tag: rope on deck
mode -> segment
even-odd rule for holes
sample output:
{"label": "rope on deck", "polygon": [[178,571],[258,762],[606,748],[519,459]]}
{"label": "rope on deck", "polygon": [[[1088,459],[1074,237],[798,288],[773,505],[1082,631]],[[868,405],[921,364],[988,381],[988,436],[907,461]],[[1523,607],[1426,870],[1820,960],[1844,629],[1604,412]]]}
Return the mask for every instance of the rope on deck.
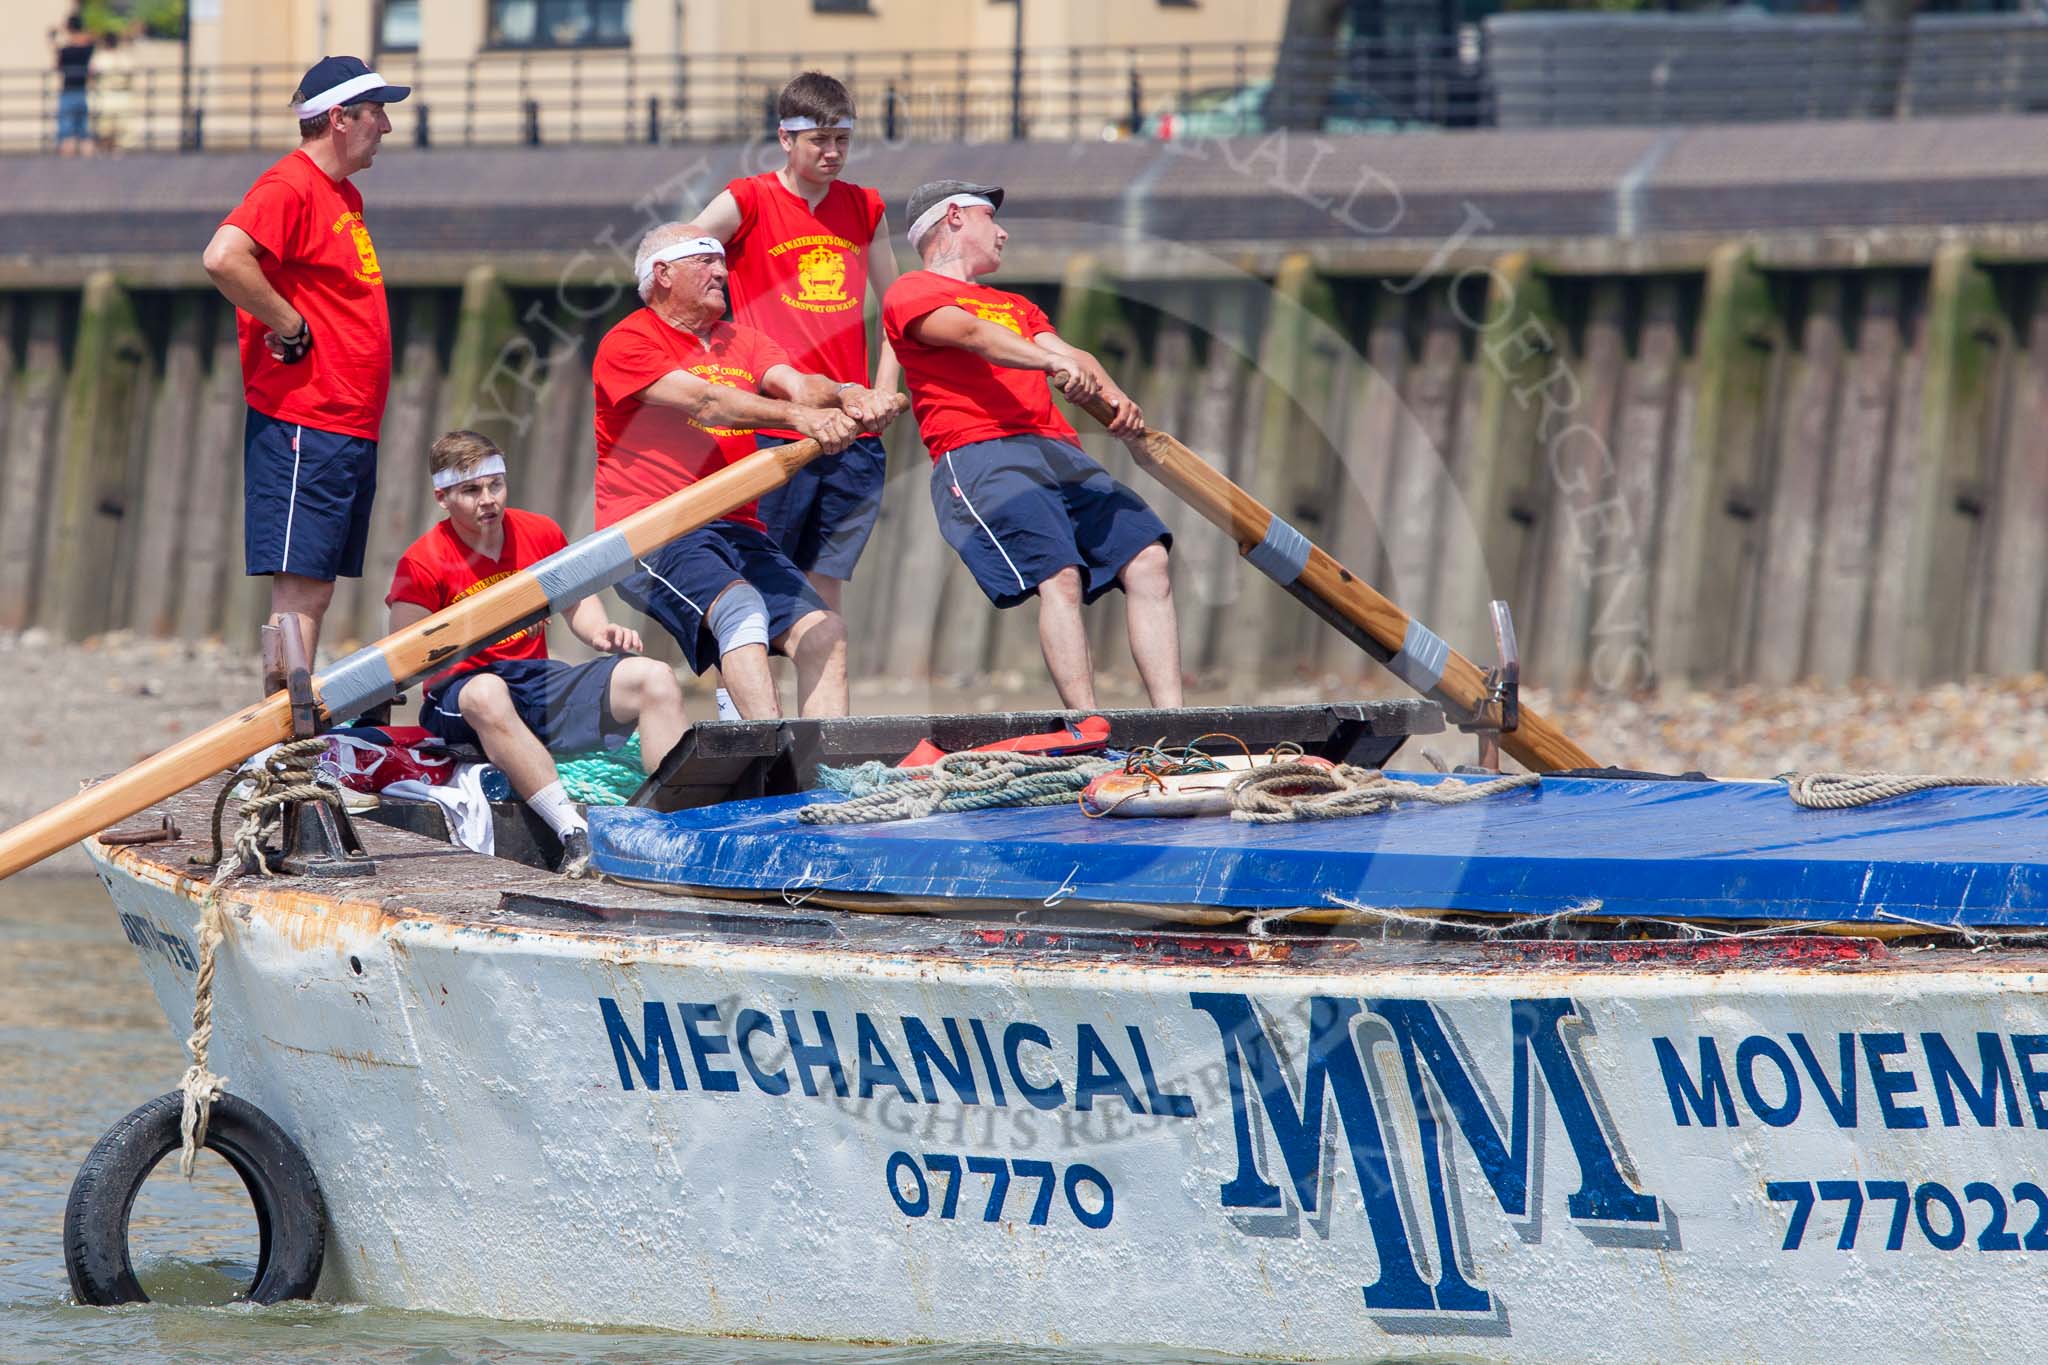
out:
{"label": "rope on deck", "polygon": [[1793,802],[1808,809],[1847,809],[1869,805],[1920,791],[1949,787],[1989,786],[2048,787],[2048,779],[2007,779],[1973,776],[1954,776],[1875,773],[1801,773],[1782,774]]}
{"label": "rope on deck", "polygon": [[875,761],[846,769],[818,768],[819,783],[848,796],[841,802],[806,806],[797,813],[801,823],[838,825],[920,818],[938,812],[956,812],[1003,807],[1068,805],[1092,778],[1120,766],[1108,760],[1078,755],[1057,756],[1022,753],[969,751],[945,756],[931,765],[891,769]]}
{"label": "rope on deck", "polygon": [[1464,804],[1539,785],[1539,774],[1513,774],[1471,784],[1449,780],[1425,785],[1386,776],[1382,771],[1345,764],[1330,768],[1300,763],[1283,763],[1257,769],[1231,784],[1232,821],[1263,824],[1341,818],[1386,812],[1402,801],[1443,806]]}
{"label": "rope on deck", "polygon": [[[248,778],[254,783],[254,793],[241,804],[242,819],[233,836],[231,850],[221,850],[216,831],[215,850],[222,851],[201,905],[199,948],[192,1030],[185,1043],[193,1061],[178,1084],[182,1095],[180,1172],[190,1178],[199,1149],[204,1143],[212,1104],[224,1094],[227,1079],[208,1070],[213,1028],[214,981],[219,947],[225,939],[226,916],[220,904],[220,893],[233,878],[252,865],[264,877],[273,876],[263,852],[262,837],[267,826],[292,802],[317,799],[339,807],[343,801],[338,790],[315,780],[316,765],[327,749],[324,737],[293,740],[278,746]],[[243,778],[230,778],[230,789]]]}
{"label": "rope on deck", "polygon": [[556,759],[557,772],[566,792],[573,801],[592,806],[625,805],[648,778],[641,765],[640,737],[637,730],[626,743],[616,748],[562,756]]}

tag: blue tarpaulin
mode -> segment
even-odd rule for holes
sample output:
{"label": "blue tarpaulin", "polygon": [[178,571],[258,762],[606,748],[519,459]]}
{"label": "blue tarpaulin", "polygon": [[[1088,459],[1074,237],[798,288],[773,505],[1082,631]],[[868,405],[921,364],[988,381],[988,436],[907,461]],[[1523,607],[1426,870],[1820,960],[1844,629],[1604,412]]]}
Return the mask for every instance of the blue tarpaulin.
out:
{"label": "blue tarpaulin", "polygon": [[1405,805],[1387,814],[1280,825],[1249,825],[1223,820],[1088,819],[1075,807],[1001,809],[863,826],[806,825],[795,816],[802,805],[838,797],[823,793],[733,803],[668,814],[629,808],[591,811],[595,866],[610,875],[677,886],[801,895],[806,891],[1039,903],[1052,899],[1251,909],[1327,905],[1342,900],[1381,908],[1539,914],[1579,907],[1590,913],[1679,919],[1910,921],[1991,926],[2048,925],[2048,789],[1984,786],[1928,791],[1849,811],[1815,811],[1795,806],[1782,783],[1544,779],[1539,787],[1458,806]]}

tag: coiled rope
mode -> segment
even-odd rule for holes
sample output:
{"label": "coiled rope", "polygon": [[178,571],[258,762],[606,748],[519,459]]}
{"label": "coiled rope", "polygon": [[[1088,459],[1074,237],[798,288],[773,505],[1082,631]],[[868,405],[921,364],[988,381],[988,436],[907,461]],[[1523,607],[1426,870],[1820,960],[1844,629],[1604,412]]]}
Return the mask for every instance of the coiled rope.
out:
{"label": "coiled rope", "polygon": [[1119,766],[1107,760],[1079,755],[1054,756],[1020,753],[971,751],[947,755],[931,765],[891,769],[875,761],[847,769],[819,768],[820,783],[847,796],[847,801],[803,807],[797,815],[806,824],[837,825],[921,818],[937,812],[957,812],[1004,807],[1067,805],[1092,778]]}
{"label": "coiled rope", "polygon": [[572,800],[587,805],[624,805],[647,779],[641,765],[640,737],[637,731],[620,747],[556,757],[556,769],[565,791]]}
{"label": "coiled rope", "polygon": [[1445,806],[1469,803],[1511,791],[1532,788],[1541,781],[1538,773],[1514,774],[1474,783],[1447,781],[1426,785],[1388,777],[1382,771],[1345,764],[1331,768],[1297,763],[1281,763],[1255,770],[1231,785],[1232,821],[1263,824],[1341,818],[1386,812],[1402,801]]}
{"label": "coiled rope", "polygon": [[[317,766],[327,747],[323,737],[291,740],[271,751],[260,768],[230,780],[216,805],[212,857],[217,862],[201,907],[193,1024],[186,1045],[193,1061],[178,1084],[182,1095],[180,1172],[190,1178],[208,1126],[212,1104],[224,1094],[227,1079],[208,1070],[213,1027],[214,981],[218,951],[225,938],[226,915],[220,904],[220,891],[245,869],[252,866],[264,877],[272,876],[261,842],[265,830],[293,802],[317,799],[338,807],[343,803],[339,790],[316,780]],[[232,837],[230,850],[222,849],[219,818],[230,792],[244,780],[253,781],[255,790],[241,805],[241,820]]]}
{"label": "coiled rope", "polygon": [[2048,779],[2019,780],[1971,776],[1916,775],[1880,773],[1788,773],[1780,776],[1788,785],[1789,796],[1796,804],[1809,809],[1846,809],[1869,805],[1920,791],[1948,787],[1991,786],[2048,787]]}

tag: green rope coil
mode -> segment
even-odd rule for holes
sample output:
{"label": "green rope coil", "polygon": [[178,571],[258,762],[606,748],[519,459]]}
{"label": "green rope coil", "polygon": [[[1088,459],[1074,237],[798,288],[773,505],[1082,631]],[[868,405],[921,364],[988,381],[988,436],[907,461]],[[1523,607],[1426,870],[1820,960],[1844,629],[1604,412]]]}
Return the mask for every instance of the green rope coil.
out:
{"label": "green rope coil", "polygon": [[565,791],[572,800],[588,806],[617,806],[626,804],[647,778],[641,766],[640,735],[636,731],[623,746],[616,748],[556,757],[556,768]]}
{"label": "green rope coil", "polygon": [[843,769],[819,767],[818,783],[847,797],[841,802],[808,806],[797,812],[800,822],[808,824],[848,824],[917,818],[939,812],[954,812],[995,808],[1063,805],[1071,802],[1091,778],[1118,766],[1100,758],[971,751],[947,756],[931,766],[891,769],[875,761]]}

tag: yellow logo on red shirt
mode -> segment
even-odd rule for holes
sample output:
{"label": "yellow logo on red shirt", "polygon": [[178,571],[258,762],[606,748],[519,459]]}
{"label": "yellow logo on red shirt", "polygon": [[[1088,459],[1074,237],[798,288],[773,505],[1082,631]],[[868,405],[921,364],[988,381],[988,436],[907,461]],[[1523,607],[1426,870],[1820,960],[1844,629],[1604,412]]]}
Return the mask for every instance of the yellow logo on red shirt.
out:
{"label": "yellow logo on red shirt", "polygon": [[1005,302],[998,302],[963,296],[956,299],[957,303],[970,311],[980,320],[1000,325],[1018,335],[1023,336],[1022,324],[1012,315],[1015,305]]}
{"label": "yellow logo on red shirt", "polygon": [[330,227],[337,234],[345,230],[350,232],[360,267],[354,273],[355,278],[364,283],[381,283],[381,271],[372,240],[360,212],[350,211],[340,216]]}
{"label": "yellow logo on red shirt", "polygon": [[786,306],[805,311],[826,313],[843,311],[859,306],[859,299],[846,293],[849,271],[847,256],[860,254],[860,246],[835,235],[814,234],[788,239],[770,248],[768,253],[772,258],[803,248],[807,248],[797,261],[798,295],[781,292],[781,300]]}
{"label": "yellow logo on red shirt", "polygon": [[809,303],[840,303],[849,302],[845,293],[846,269],[844,256],[830,247],[820,246],[800,257],[798,276],[801,293],[799,301]]}

